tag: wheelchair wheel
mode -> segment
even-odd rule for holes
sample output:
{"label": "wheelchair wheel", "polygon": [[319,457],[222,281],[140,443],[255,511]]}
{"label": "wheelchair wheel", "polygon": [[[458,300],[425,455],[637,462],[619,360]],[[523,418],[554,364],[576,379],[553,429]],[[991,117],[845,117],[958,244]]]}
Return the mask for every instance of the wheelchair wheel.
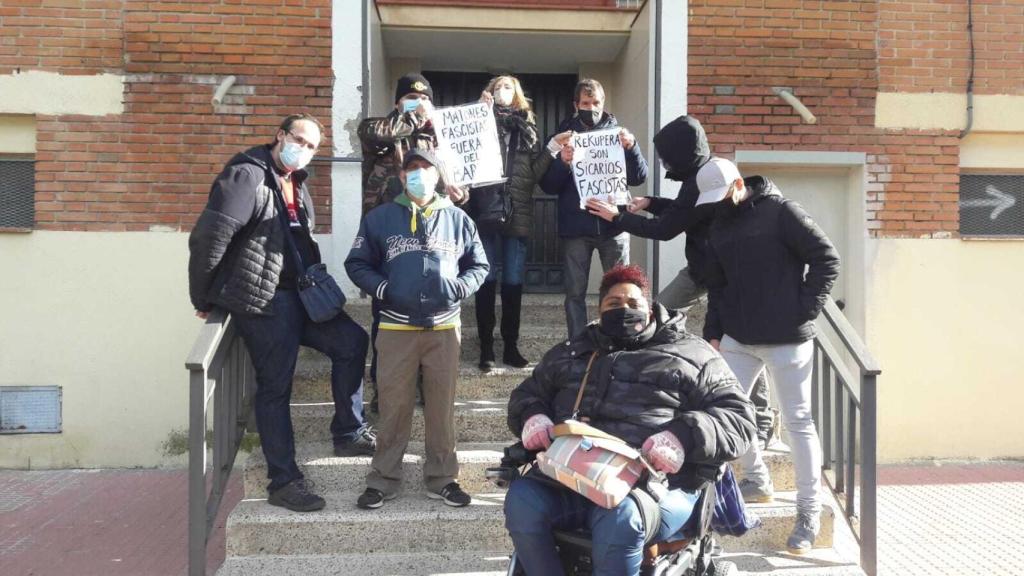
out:
{"label": "wheelchair wheel", "polygon": [[738,568],[735,563],[730,561],[714,560],[708,571],[706,572],[707,576],[736,576],[738,573]]}

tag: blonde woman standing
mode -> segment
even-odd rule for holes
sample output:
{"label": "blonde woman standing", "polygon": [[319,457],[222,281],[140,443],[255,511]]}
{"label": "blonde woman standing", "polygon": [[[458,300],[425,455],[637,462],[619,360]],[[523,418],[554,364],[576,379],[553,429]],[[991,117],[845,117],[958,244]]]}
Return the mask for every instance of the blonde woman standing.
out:
{"label": "blonde woman standing", "polygon": [[486,372],[495,366],[493,331],[496,323],[495,305],[500,273],[500,290],[502,302],[501,334],[504,342],[503,363],[515,367],[526,367],[529,362],[518,350],[521,306],[527,250],[526,238],[531,234],[533,223],[533,191],[537,180],[551,162],[550,154],[539,155],[540,145],[533,111],[518,79],[513,76],[497,76],[490,81],[481,96],[481,101],[493,106],[504,163],[505,182],[473,189],[466,209],[476,222],[491,269],[484,283],[474,298],[481,349],[479,368]]}

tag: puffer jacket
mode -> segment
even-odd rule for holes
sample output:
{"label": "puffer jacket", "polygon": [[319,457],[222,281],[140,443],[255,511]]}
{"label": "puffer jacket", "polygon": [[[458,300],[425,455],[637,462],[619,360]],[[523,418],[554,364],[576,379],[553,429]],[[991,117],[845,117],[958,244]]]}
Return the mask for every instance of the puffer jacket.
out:
{"label": "puffer jacket", "polygon": [[[274,198],[281,190],[272,168],[271,145],[261,145],[238,154],[229,161],[212,185],[208,201],[189,237],[189,291],[192,304],[197,311],[208,311],[218,305],[234,313],[272,314],[270,303],[278,287],[285,264],[285,226]],[[291,174],[310,231],[314,226],[313,204],[305,184],[306,172],[297,170]],[[319,249],[313,239],[309,238],[315,262],[320,262]]]}
{"label": "puffer jacket", "polygon": [[717,211],[709,236],[709,301],[704,333],[706,339],[721,339],[725,333],[745,345],[764,345],[800,343],[815,337],[814,319],[818,316],[839,273],[840,262],[837,251],[824,233],[798,204],[783,197],[773,183],[759,175],[744,179],[750,194],[737,207],[726,202],[716,203]]}
{"label": "puffer jacket", "polygon": [[578,416],[589,424],[620,438],[638,450],[649,436],[668,429],[679,439],[685,450],[683,468],[669,478],[671,486],[693,490],[704,483],[720,465],[745,453],[756,434],[753,407],[725,362],[708,344],[685,330],[685,315],[655,304],[656,325],[650,338],[636,349],[619,349],[593,324],[575,338],[551,349],[528,377],[512,392],[508,409],[508,425],[518,437],[526,420],[537,414],[545,414],[556,423],[569,419],[591,354],[598,352],[584,391]]}
{"label": "puffer jacket", "polygon": [[677,198],[651,197],[648,212],[654,214],[656,218],[649,218],[622,210],[614,221],[621,229],[640,237],[664,241],[672,239],[682,233],[686,233],[685,255],[690,276],[699,285],[706,286],[707,239],[710,226],[714,216],[714,207],[710,204],[696,206],[699,190],[696,184],[696,173],[711,158],[709,145],[704,129],[693,116],[683,116],[669,123],[656,134],[653,140],[659,155],[672,170],[668,171],[667,178],[682,182]]}
{"label": "puffer jacket", "polygon": [[[367,118],[360,123],[358,130],[362,151],[362,209],[364,215],[377,206],[393,200],[404,191],[399,175],[404,157],[411,149],[436,149],[437,141],[431,125],[419,126],[415,112],[400,113],[397,109],[393,111],[383,118]],[[439,182],[439,191],[444,189]]]}
{"label": "puffer jacket", "polygon": [[469,217],[444,197],[437,197],[424,208],[415,207],[404,193],[393,201],[372,210],[363,220],[345,264],[349,276],[356,285],[382,302],[381,318],[384,322],[422,328],[430,328],[459,321],[460,301],[471,295],[479,288],[487,274],[489,266],[475,226]]}
{"label": "puffer jacket", "polygon": [[505,111],[499,106],[495,106],[495,116],[504,162],[504,172],[507,178],[505,183],[473,189],[466,209],[478,224],[482,232],[490,230],[481,225],[479,219],[482,214],[500,210],[501,192],[507,193],[511,199],[512,217],[499,231],[505,236],[528,237],[533,233],[533,193],[538,180],[546,171],[552,160],[550,154],[540,154],[541,144],[538,137],[536,125],[526,120],[526,113]]}
{"label": "puffer jacket", "polygon": [[[606,238],[623,232],[615,223],[611,223],[591,214],[579,206],[579,194],[571,169],[559,159],[553,159],[538,183],[545,193],[558,196],[557,205],[558,234],[562,237],[594,236]],[[644,183],[647,177],[647,163],[641,152],[639,140],[630,150],[624,150],[628,186],[638,186]],[[618,126],[616,118],[606,111],[592,129],[583,124],[576,115],[563,121],[555,134],[571,130],[578,133],[608,129]],[[545,151],[542,155],[551,155]]]}

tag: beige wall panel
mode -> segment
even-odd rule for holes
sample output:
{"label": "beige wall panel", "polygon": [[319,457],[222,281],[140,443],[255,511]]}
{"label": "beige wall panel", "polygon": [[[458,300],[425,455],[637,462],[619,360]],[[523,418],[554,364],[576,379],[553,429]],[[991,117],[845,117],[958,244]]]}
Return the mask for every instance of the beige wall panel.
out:
{"label": "beige wall panel", "polygon": [[99,116],[124,113],[123,95],[124,77],[111,74],[66,76],[50,72],[30,71],[17,74],[0,75],[0,113],[15,114],[41,114],[50,115],[73,114]]}
{"label": "beige wall panel", "polygon": [[[889,93],[881,92],[877,94],[875,124],[878,128],[942,129],[957,130],[965,128],[967,99],[965,94],[941,93]],[[981,132],[1024,132],[1024,96],[1008,95],[975,95],[972,131]]]}
{"label": "beige wall panel", "polygon": [[980,241],[891,239],[875,241],[876,257],[869,277],[868,344],[884,370],[879,382],[879,458],[884,461],[918,458],[979,458],[1024,457],[1024,418],[1020,417],[1024,399],[1024,357],[1020,333],[1024,320],[1024,310],[1020,300],[1024,283],[1024,244],[1013,241]]}
{"label": "beige wall panel", "polygon": [[0,115],[0,154],[34,154],[36,150],[36,123],[33,115]]}
{"label": "beige wall panel", "polygon": [[38,232],[29,235],[0,235],[0,270],[11,272],[0,287],[0,385],[60,385],[63,389],[63,434],[2,436],[0,467],[116,467],[153,466],[168,462],[162,455],[162,445],[173,429],[183,430],[187,424],[188,376],[183,364],[200,327],[189,302],[187,290],[187,234]]}

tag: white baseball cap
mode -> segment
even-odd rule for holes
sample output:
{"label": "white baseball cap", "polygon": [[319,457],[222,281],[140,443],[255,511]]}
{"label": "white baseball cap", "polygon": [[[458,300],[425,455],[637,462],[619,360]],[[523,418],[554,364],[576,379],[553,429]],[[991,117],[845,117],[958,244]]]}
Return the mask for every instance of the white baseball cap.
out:
{"label": "white baseball cap", "polygon": [[696,205],[699,205],[718,202],[724,199],[729,188],[736,180],[742,178],[737,166],[727,159],[715,157],[711,159],[703,166],[699,170],[696,176],[696,182],[700,193]]}

